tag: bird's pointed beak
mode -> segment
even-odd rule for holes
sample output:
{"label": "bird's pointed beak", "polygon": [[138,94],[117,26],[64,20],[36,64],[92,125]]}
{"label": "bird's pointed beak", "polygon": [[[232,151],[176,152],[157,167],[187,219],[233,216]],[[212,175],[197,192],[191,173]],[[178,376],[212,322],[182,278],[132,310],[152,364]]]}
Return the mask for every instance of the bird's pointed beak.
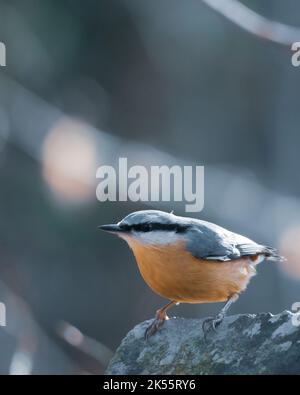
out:
{"label": "bird's pointed beak", "polygon": [[98,230],[99,228],[100,230],[112,233],[117,233],[122,232],[122,229],[118,226],[120,225],[114,224],[108,224],[106,225],[102,225],[98,226]]}

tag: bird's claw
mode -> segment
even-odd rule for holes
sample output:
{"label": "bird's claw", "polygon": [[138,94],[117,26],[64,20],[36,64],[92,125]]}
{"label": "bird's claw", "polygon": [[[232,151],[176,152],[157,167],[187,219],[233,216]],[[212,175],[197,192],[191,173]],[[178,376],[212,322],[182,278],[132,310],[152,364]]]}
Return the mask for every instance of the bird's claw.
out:
{"label": "bird's claw", "polygon": [[215,317],[210,317],[204,320],[202,324],[202,328],[204,335],[204,339],[207,340],[207,336],[211,329],[212,330],[215,332],[216,332],[216,328],[220,325],[224,318],[224,316],[223,314],[219,314]]}
{"label": "bird's claw", "polygon": [[152,322],[147,328],[144,335],[145,339],[146,340],[147,340],[157,332],[161,327],[164,323],[165,319],[161,319],[155,318]]}

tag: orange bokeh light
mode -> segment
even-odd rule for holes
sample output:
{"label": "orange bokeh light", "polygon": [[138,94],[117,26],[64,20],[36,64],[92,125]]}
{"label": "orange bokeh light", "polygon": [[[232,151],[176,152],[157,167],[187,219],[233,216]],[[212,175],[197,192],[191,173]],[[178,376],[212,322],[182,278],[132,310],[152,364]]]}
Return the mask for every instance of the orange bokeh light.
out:
{"label": "orange bokeh light", "polygon": [[43,175],[45,181],[50,189],[57,198],[64,201],[78,203],[86,201],[94,195],[94,185],[96,166],[96,150],[93,136],[89,131],[89,126],[79,120],[63,117],[57,122],[49,132],[44,142],[42,151]]}

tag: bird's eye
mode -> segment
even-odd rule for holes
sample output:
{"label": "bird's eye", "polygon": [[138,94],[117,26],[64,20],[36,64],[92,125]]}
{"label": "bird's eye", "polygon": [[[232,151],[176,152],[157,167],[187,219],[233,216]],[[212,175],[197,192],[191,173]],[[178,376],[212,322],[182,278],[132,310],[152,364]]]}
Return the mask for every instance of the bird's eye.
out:
{"label": "bird's eye", "polygon": [[131,226],[131,230],[132,229],[137,232],[148,232],[153,230],[154,228],[155,230],[155,223],[154,225],[149,223],[142,223],[140,224],[135,224]]}
{"label": "bird's eye", "polygon": [[129,230],[129,226],[125,224],[119,224],[119,226],[122,230],[127,231]]}
{"label": "bird's eye", "polygon": [[152,230],[152,225],[150,224],[144,224],[143,229],[143,230],[147,232]]}

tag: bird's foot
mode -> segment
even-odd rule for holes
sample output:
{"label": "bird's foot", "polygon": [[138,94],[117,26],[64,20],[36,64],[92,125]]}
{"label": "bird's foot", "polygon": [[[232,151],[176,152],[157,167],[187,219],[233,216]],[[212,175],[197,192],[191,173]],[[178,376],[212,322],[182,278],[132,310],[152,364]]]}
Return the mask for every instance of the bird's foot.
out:
{"label": "bird's foot", "polygon": [[153,336],[162,326],[164,323],[168,318],[169,317],[165,314],[161,314],[160,311],[158,311],[155,318],[152,322],[147,328],[145,332],[145,340],[149,339],[149,337]]}
{"label": "bird's foot", "polygon": [[207,336],[210,331],[212,330],[215,332],[216,332],[216,328],[220,325],[223,320],[225,315],[221,313],[220,313],[215,317],[210,317],[204,320],[202,326],[203,331],[204,335],[204,339],[207,340]]}

